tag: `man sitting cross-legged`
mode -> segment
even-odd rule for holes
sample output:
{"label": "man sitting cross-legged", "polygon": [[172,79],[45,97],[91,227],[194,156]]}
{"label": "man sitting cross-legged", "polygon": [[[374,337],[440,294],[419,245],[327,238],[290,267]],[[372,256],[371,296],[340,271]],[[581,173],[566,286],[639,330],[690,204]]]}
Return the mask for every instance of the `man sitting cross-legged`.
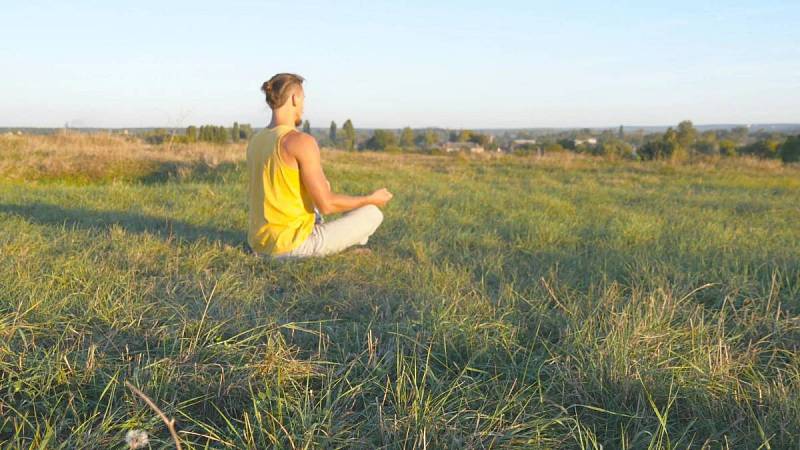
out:
{"label": "man sitting cross-legged", "polygon": [[[302,84],[304,79],[298,75],[283,73],[274,76],[261,86],[272,112],[272,119],[269,125],[250,139],[247,149],[249,211],[248,244],[256,253],[278,259],[329,255],[358,244],[364,245],[382,222],[383,214],[380,210],[393,196],[385,187],[365,196],[348,196],[332,192],[322,168],[318,144],[312,136],[294,129],[302,123],[305,96]],[[324,223],[320,214],[348,212],[337,220]]]}

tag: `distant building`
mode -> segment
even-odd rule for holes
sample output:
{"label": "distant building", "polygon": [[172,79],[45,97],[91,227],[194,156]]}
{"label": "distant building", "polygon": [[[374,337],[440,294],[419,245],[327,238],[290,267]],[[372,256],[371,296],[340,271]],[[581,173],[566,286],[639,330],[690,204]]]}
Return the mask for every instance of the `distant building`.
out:
{"label": "distant building", "polygon": [[597,139],[595,138],[588,138],[586,139],[574,139],[573,142],[576,147],[580,145],[586,144],[591,145],[596,145],[597,143]]}
{"label": "distant building", "polygon": [[473,142],[448,142],[443,144],[442,149],[448,153],[452,152],[467,151],[471,153],[484,153],[485,150],[483,146]]}

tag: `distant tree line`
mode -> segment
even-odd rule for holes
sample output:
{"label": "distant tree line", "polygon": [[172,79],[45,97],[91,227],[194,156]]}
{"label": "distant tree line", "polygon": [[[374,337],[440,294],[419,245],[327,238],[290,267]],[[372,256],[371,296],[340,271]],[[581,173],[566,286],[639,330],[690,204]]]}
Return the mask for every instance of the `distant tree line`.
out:
{"label": "distant tree line", "polygon": [[664,133],[650,136],[637,152],[642,160],[674,160],[681,161],[700,156],[750,156],[765,159],[780,159],[786,162],[795,162],[800,160],[800,136],[786,136],[780,133],[757,132],[751,135],[746,127],[738,127],[730,130],[708,131],[701,133],[694,127],[691,121],[681,121],[675,129],[671,127]]}
{"label": "distant tree line", "polygon": [[234,143],[248,139],[253,133],[252,127],[248,124],[241,124],[234,122],[232,127],[228,128],[224,126],[210,125],[203,125],[199,127],[192,125],[187,127],[182,135],[177,133],[173,130],[169,130],[162,128],[155,129],[147,132],[142,135],[146,142],[153,144],[173,143],[174,144],[183,144],[199,142],[205,142],[221,144]]}
{"label": "distant tree line", "polygon": [[[399,130],[381,129],[356,131],[351,119],[346,119],[340,129],[333,120],[325,132],[317,128],[315,134],[308,119],[303,122],[302,131],[316,136],[321,145],[353,151],[362,150],[396,152],[414,152],[439,153],[446,142],[473,143],[489,151],[500,149],[519,155],[556,153],[569,151],[586,154],[624,159],[681,161],[701,157],[749,156],[766,159],[780,159],[786,162],[800,162],[800,136],[787,136],[781,133],[762,131],[752,133],[745,127],[700,132],[688,119],[662,133],[627,132],[623,127],[598,131],[587,129],[564,130],[534,135],[527,131],[494,133],[480,132],[468,129],[453,130],[438,128],[413,129],[407,126]],[[251,125],[234,122],[232,127],[209,125],[187,127],[183,135],[164,129],[149,130],[144,136],[147,141],[153,144],[206,142],[224,144],[249,139],[253,133]]]}
{"label": "distant tree line", "polygon": [[500,143],[508,145],[515,139],[535,139],[535,143],[514,146],[513,153],[522,155],[534,153],[542,154],[568,151],[608,157],[641,160],[659,160],[682,161],[701,158],[716,157],[748,156],[766,159],[780,159],[786,162],[800,162],[800,136],[787,136],[781,133],[758,131],[752,134],[747,127],[738,127],[700,132],[688,119],[662,133],[646,134],[640,130],[633,133],[627,133],[621,125],[617,131],[607,129],[598,133],[589,129],[569,130],[535,136],[525,133],[519,133],[511,139],[507,137],[499,139]]}
{"label": "distant tree line", "polygon": [[411,127],[405,127],[397,132],[395,130],[379,129],[374,130],[363,143],[355,148],[362,150],[397,152],[419,152],[436,153],[441,152],[442,145],[447,142],[470,142],[480,146],[487,150],[497,150],[497,145],[491,135],[465,129],[456,131],[450,130],[428,128],[414,131]]}
{"label": "distant tree line", "polygon": [[358,137],[351,120],[347,119],[343,124],[340,131],[335,121],[331,121],[327,135],[318,135],[314,133],[308,120],[303,121],[302,132],[315,136],[322,146],[330,146],[352,151],[358,149]]}
{"label": "distant tree line", "polygon": [[191,126],[187,127],[185,134],[187,142],[205,142],[218,143],[222,144],[231,142],[235,143],[241,140],[246,140],[253,134],[253,130],[249,124],[241,124],[234,122],[233,126],[229,129],[223,126],[205,125],[199,127]]}

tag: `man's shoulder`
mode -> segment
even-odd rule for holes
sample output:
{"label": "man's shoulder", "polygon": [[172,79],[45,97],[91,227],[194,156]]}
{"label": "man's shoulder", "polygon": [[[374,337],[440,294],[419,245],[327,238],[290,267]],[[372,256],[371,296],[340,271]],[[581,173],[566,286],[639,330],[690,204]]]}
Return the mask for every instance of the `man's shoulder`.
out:
{"label": "man's shoulder", "polygon": [[316,143],[316,139],[311,135],[307,133],[301,131],[295,130],[290,130],[284,138],[284,142],[290,142],[296,145],[301,144],[305,144]]}
{"label": "man's shoulder", "polygon": [[314,137],[307,133],[295,130],[287,132],[283,139],[283,146],[289,153],[298,154],[309,150],[318,148],[317,142]]}

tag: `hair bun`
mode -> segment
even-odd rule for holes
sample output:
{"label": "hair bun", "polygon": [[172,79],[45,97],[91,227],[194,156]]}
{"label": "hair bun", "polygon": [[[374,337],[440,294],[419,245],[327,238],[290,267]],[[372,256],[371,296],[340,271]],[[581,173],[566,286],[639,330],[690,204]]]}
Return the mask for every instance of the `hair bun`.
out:
{"label": "hair bun", "polygon": [[261,89],[265,95],[267,104],[273,109],[277,108],[285,104],[289,97],[294,92],[292,87],[299,86],[302,90],[302,85],[304,78],[296,74],[288,73],[278,73],[262,84]]}

